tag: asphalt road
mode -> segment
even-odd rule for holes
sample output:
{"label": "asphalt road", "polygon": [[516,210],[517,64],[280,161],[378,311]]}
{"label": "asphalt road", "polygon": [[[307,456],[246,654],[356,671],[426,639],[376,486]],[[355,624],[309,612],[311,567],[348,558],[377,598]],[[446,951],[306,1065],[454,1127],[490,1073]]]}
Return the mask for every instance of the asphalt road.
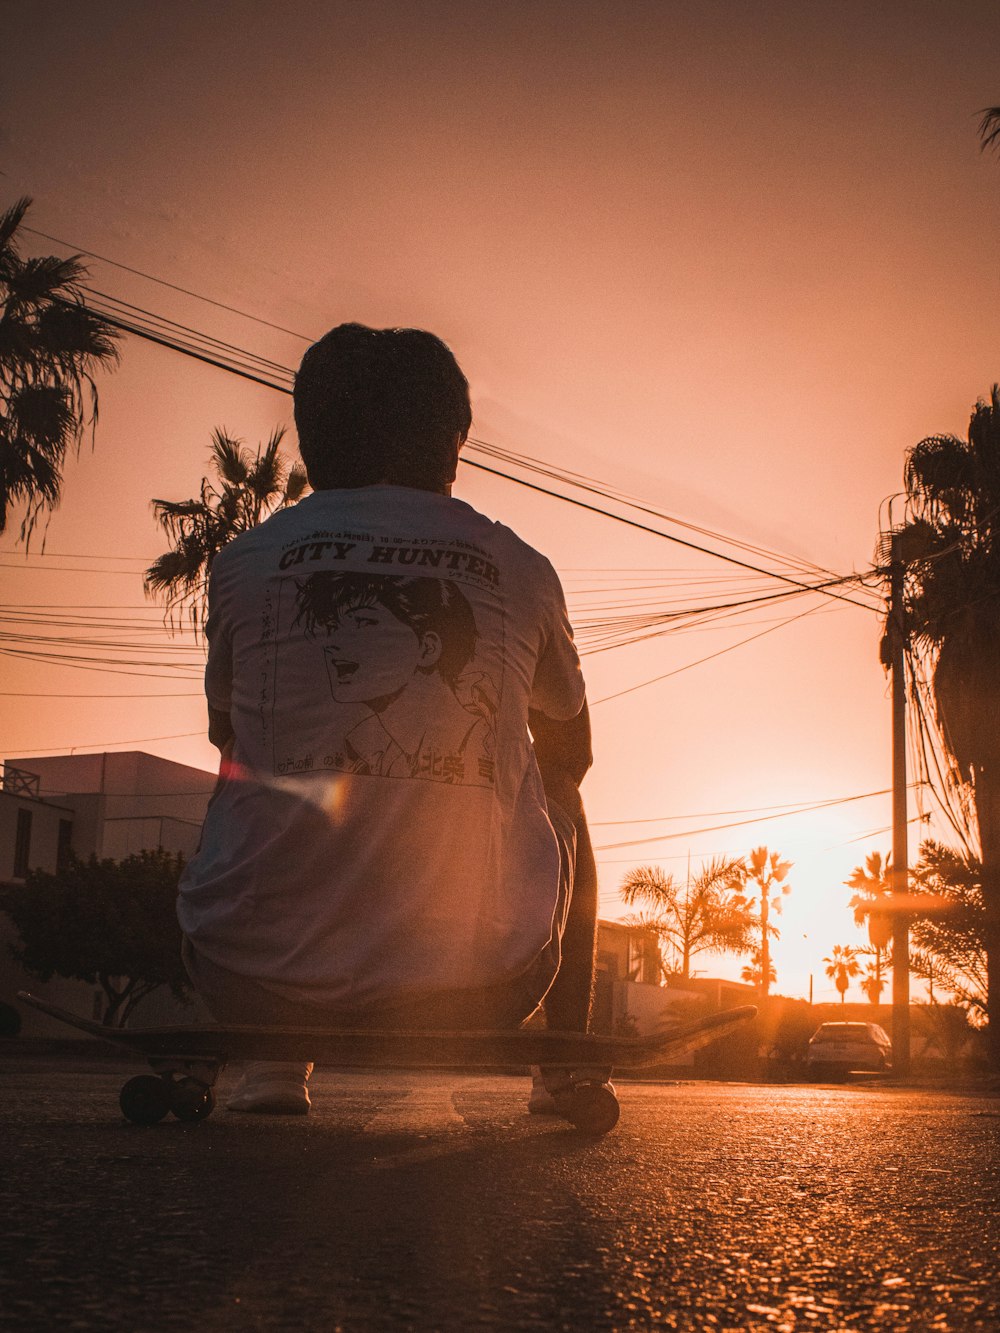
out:
{"label": "asphalt road", "polygon": [[910,1092],[868,1085],[831,1088],[697,1084],[620,1084],[623,1118],[612,1135],[591,1141],[560,1122],[525,1114],[526,1080],[509,1077],[316,1071],[313,1115],[303,1120],[216,1114],[198,1125],[130,1126],[117,1114],[117,1089],[132,1069],[96,1062],[0,1059],[0,1325],[6,1332],[63,1329],[159,1333],[163,1330],[571,1329],[800,1330],[998,1330],[1000,1318],[1000,1098]]}

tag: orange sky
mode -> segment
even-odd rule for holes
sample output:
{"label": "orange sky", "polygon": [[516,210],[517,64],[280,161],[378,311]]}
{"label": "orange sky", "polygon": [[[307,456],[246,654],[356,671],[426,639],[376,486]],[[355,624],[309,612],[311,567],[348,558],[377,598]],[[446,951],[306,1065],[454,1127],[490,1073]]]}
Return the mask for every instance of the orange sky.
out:
{"label": "orange sky", "polygon": [[[998,378],[997,228],[1000,162],[978,153],[977,110],[1000,99],[996,73],[1000,12],[994,3],[776,4],[548,3],[234,3],[191,6],[49,3],[4,6],[0,164],[3,201],[32,193],[34,227],[310,336],[344,319],[428,327],[450,340],[474,387],[476,436],[605,481],[681,518],[843,573],[870,565],[882,499],[900,488],[903,451],[927,433],[965,430],[972,403]],[[832,603],[741,648],[594,708],[597,766],[585,787],[602,868],[602,912],[615,916],[620,875],[638,860],[677,870],[711,852],[743,853],[763,841],[795,862],[776,958],[780,991],[836,997],[820,962],[834,943],[858,942],[841,881],[871,848],[888,848],[888,796],[702,834],[695,830],[889,786],[889,715],[874,613]],[[162,548],[148,500],[195,494],[215,425],[255,442],[291,417],[289,400],[133,339],[115,376],[103,378],[96,450],[71,465],[44,559],[2,556],[7,603],[142,608],[140,571]],[[120,745],[211,768],[214,751],[194,734],[204,719],[194,670],[173,679],[102,673],[4,657],[0,755]],[[764,582],[466,468],[458,493],[552,555],[581,621],[651,582],[667,607],[683,595],[710,602]],[[594,701],[688,665],[813,605],[813,600],[587,657]],[[93,286],[293,366],[303,342],[95,262]],[[671,832],[682,836],[625,849],[608,845]],[[738,976],[739,962],[705,960],[702,969]]]}

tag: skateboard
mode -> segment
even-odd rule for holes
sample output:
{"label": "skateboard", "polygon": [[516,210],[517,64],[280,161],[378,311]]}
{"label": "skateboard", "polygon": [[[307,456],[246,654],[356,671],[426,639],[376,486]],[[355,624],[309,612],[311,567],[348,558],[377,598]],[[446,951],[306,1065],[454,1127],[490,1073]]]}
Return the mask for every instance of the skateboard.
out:
{"label": "skateboard", "polygon": [[107,1028],[25,992],[17,992],[21,1002],[103,1041],[144,1056],[154,1073],[133,1077],[122,1087],[119,1102],[124,1117],[135,1124],[153,1125],[170,1113],[183,1122],[201,1121],[215,1108],[214,1086],[221,1070],[232,1060],[316,1061],[346,1068],[504,1068],[514,1065],[540,1065],[561,1085],[554,1095],[558,1114],[586,1133],[603,1134],[615,1127],[621,1110],[610,1078],[613,1070],[637,1070],[691,1052],[731,1033],[758,1012],[753,1005],[727,1010],[641,1037],[625,1038],[531,1028],[499,1031],[381,1030],[242,1026],[194,1027]]}

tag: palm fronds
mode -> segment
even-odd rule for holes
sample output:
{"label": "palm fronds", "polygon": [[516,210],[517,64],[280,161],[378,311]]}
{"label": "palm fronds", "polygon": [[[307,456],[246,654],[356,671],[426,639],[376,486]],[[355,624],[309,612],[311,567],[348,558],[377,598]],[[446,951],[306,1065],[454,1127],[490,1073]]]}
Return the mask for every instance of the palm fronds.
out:
{"label": "palm fronds", "polygon": [[207,607],[208,584],[215,556],[235,537],[252,529],[275,511],[301,498],[308,484],[302,467],[285,463],[280,450],[285,429],[277,427],[266,443],[252,453],[241,441],[218,427],[213,433],[209,460],[216,478],[203,477],[198,497],[182,501],[152,500],[154,515],[172,543],[172,548],[156,559],[144,573],[144,586],[147,596],[162,599],[169,618],[185,611],[197,633],[203,628]]}
{"label": "palm fronds", "polygon": [[98,397],[94,376],[99,369],[112,367],[118,360],[116,331],[85,306],[79,284],[88,274],[78,256],[65,259],[54,257],[22,259],[17,243],[17,232],[32,201],[23,197],[0,215],[0,533],[5,531],[11,509],[24,508],[19,538],[27,544],[41,515],[54,509],[60,498],[63,464],[68,450],[79,450],[85,431],[97,422]]}
{"label": "palm fronds", "polygon": [[1000,106],[984,108],[981,114],[982,116],[978,129],[982,151],[991,150],[1000,150]]}
{"label": "palm fronds", "polygon": [[702,867],[697,874],[682,881],[654,866],[638,866],[625,876],[619,890],[624,902],[631,906],[639,904],[644,910],[625,918],[628,924],[655,934],[667,955],[663,969],[686,979],[690,976],[691,961],[699,953],[741,952],[750,945],[753,937],[752,918],[740,891],[742,862],[729,858],[715,858]]}

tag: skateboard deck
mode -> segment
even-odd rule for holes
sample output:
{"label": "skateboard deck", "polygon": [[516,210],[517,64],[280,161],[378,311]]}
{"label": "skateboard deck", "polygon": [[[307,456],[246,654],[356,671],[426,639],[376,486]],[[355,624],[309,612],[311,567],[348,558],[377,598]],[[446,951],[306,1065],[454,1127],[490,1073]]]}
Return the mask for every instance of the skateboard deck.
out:
{"label": "skateboard deck", "polygon": [[[181,1119],[202,1119],[215,1105],[211,1090],[222,1067],[234,1060],[312,1061],[352,1068],[504,1068],[513,1065],[537,1065],[567,1074],[567,1103],[608,1098],[576,1097],[572,1090],[609,1088],[611,1071],[646,1068],[694,1051],[727,1035],[757,1014],[753,1005],[722,1011],[647,1036],[627,1038],[529,1028],[506,1031],[455,1031],[237,1026],[109,1028],[23,992],[17,993],[22,1002],[92,1036],[145,1057],[158,1076],[132,1079],[122,1091],[121,1107],[127,1118],[149,1124],[171,1111]],[[132,1084],[135,1096],[125,1096]],[[577,1115],[566,1114],[576,1124]]]}

